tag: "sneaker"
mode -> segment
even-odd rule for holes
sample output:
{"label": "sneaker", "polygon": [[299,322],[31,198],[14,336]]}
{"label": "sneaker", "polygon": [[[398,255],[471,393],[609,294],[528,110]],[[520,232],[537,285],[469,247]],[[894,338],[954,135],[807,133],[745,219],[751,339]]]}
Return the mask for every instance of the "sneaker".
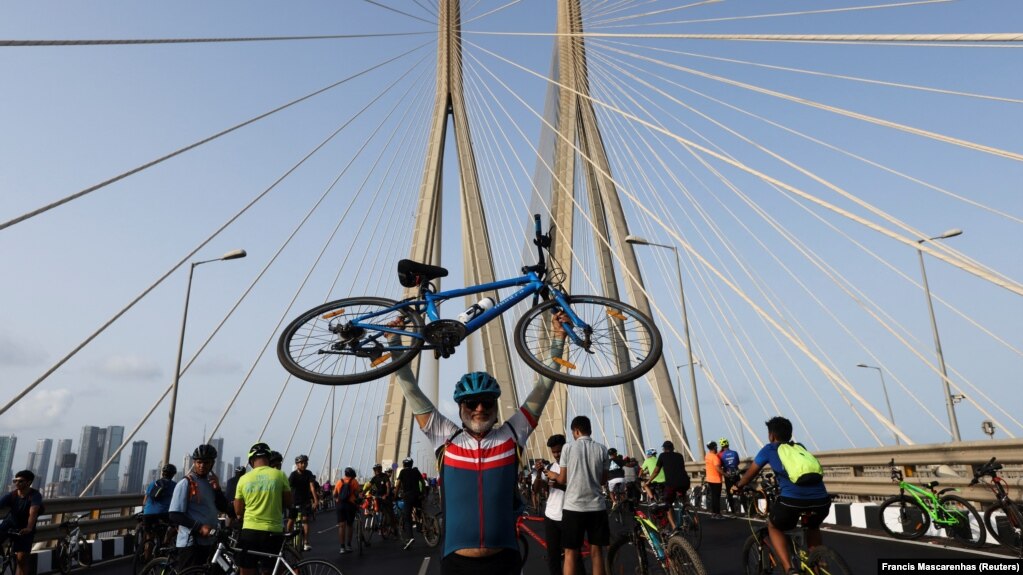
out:
{"label": "sneaker", "polygon": [[411,539],[408,539],[403,548],[403,549],[407,550],[408,549],[412,546],[414,542],[414,538],[409,538]]}
{"label": "sneaker", "polygon": [[303,550],[306,551],[311,551],[312,549],[311,545],[309,545],[308,543],[304,545]]}
{"label": "sneaker", "polygon": [[351,545],[347,545],[345,546],[347,554],[348,553],[352,553],[353,551],[352,547]]}
{"label": "sneaker", "polygon": [[344,554],[348,552],[344,546],[341,546],[340,549],[339,554],[343,555]]}

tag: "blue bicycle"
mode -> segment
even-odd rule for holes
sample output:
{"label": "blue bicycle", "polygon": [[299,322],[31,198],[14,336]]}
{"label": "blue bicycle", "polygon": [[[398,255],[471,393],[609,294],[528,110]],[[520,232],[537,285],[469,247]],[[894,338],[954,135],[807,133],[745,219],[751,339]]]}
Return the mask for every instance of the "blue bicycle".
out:
{"label": "blue bicycle", "polygon": [[[593,387],[615,385],[638,378],[653,368],[661,355],[663,339],[651,319],[633,307],[605,297],[568,295],[547,268],[545,253],[551,246],[550,234],[542,233],[539,214],[534,217],[538,264],[523,267],[521,277],[454,290],[437,291],[431,280],[448,276],[444,268],[401,259],[398,265],[399,283],[408,288],[417,288],[417,296],[399,301],[374,297],[356,297],[329,302],[305,312],[286,328],[278,341],[278,358],[289,373],[312,383],[331,385],[356,384],[378,379],[400,369],[423,350],[433,350],[438,357],[449,357],[466,337],[529,296],[533,298],[533,305],[518,322],[513,333],[516,350],[531,369],[554,380],[568,384]],[[454,319],[442,319],[439,313],[440,304],[448,299],[514,287],[520,288],[498,301],[485,298]],[[560,313],[567,338],[562,356],[550,358],[551,316]],[[558,364],[559,370],[548,367],[548,362]]]}

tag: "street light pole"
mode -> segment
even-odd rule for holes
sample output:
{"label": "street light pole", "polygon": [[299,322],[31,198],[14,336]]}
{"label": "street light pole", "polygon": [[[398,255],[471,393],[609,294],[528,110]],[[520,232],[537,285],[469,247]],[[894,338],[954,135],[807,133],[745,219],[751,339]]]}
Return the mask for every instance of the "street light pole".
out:
{"label": "street light pole", "polygon": [[190,293],[194,271],[197,266],[205,263],[243,258],[248,254],[242,248],[227,253],[218,258],[191,263],[186,291],[186,295],[179,340],[179,344],[172,386],[167,429],[163,457],[163,465],[170,463],[171,448],[181,366],[185,329],[187,321]]}
{"label": "street light pole", "polygon": [[[960,442],[961,440],[956,414],[940,340],[930,291],[924,263],[923,251],[918,248],[918,253],[924,290],[926,297],[939,367],[942,379],[944,398],[946,405],[953,442]],[[935,237],[918,240],[918,245],[928,241],[951,238],[963,234],[961,229],[951,229]]]}
{"label": "street light pole", "polygon": [[[651,242],[641,237],[630,235],[625,238],[625,242],[635,245],[645,245],[670,249],[674,252],[679,290],[682,320],[683,320],[685,345],[687,350],[690,381],[690,392],[692,396],[693,415],[697,433],[698,448],[702,459],[706,455],[704,441],[702,423],[696,383],[695,368],[696,363],[694,359],[690,336],[690,332],[681,271],[680,257],[676,246]],[[680,400],[680,417],[682,417]]]}
{"label": "street light pole", "polygon": [[[895,422],[892,408],[890,403],[885,381],[883,375],[883,370],[879,367],[869,365],[861,363],[856,365],[858,367],[878,370],[886,403],[889,415],[889,418],[893,425]],[[893,435],[896,445],[900,445],[900,441],[898,435],[893,431]]]}

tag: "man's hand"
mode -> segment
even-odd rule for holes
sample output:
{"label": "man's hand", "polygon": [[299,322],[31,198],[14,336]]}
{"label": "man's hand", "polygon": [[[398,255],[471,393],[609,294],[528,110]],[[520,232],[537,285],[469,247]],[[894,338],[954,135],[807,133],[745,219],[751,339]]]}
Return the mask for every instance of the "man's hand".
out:
{"label": "man's hand", "polygon": [[563,325],[561,324],[566,323],[571,326],[571,322],[567,314],[563,311],[559,311],[552,316],[552,329],[554,336],[560,339],[565,339],[567,335]]}
{"label": "man's hand", "polygon": [[199,535],[203,537],[208,536],[212,530],[212,527],[204,524],[199,526]]}
{"label": "man's hand", "polygon": [[27,535],[31,534],[33,530],[28,527],[27,527],[20,529],[18,532],[19,535]]}

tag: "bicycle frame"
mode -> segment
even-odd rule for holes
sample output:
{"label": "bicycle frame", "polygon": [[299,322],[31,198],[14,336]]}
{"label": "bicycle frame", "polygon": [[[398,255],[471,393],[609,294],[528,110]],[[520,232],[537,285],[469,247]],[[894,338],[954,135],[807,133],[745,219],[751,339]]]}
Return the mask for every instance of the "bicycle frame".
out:
{"label": "bicycle frame", "polygon": [[[243,551],[247,554],[260,557],[272,558],[276,559],[271,575],[284,574],[279,569],[283,565],[289,575],[298,575],[298,571],[288,563],[284,557],[282,548],[281,552],[274,554],[251,550]],[[234,554],[242,552],[242,550],[233,548],[226,545],[222,542],[219,542],[210,564],[221,566],[226,554],[231,554],[231,559],[230,563],[231,567],[229,573],[237,573],[238,569],[234,560]]]}
{"label": "bicycle frame", "polygon": [[947,489],[936,493],[933,491],[924,489],[916,485],[903,481],[899,481],[900,495],[905,495],[907,491],[915,500],[930,516],[933,522],[942,525],[955,525],[959,521],[939,502],[938,495],[950,490],[955,491],[959,491],[956,489]]}
{"label": "bicycle frame", "polygon": [[[430,322],[440,320],[439,309],[440,304],[449,299],[512,287],[521,286],[521,289],[497,302],[494,306],[465,324],[466,335],[469,335],[526,298],[539,295],[545,290],[549,290],[549,296],[556,301],[566,313],[572,325],[586,330],[589,326],[572,311],[567,296],[541,279],[535,272],[529,271],[525,275],[512,279],[504,280],[458,289],[435,292],[423,290],[421,294],[422,299],[406,299],[388,308],[356,318],[351,324],[356,327],[372,328],[382,332],[411,337],[418,339],[426,339],[422,334],[408,331],[397,327],[384,326],[372,323],[372,320],[397,310],[411,307],[419,313],[424,313]],[[574,330],[568,329],[567,334],[574,344],[581,346],[585,343]],[[427,344],[423,349],[433,349],[433,345]]]}

